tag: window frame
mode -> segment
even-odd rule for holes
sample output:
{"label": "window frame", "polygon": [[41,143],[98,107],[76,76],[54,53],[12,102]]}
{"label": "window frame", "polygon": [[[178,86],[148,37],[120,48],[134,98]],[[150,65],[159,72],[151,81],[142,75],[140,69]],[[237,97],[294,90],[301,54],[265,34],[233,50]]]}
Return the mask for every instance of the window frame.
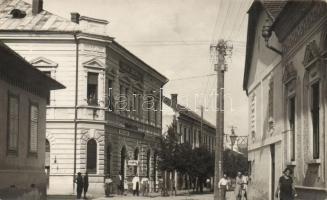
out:
{"label": "window frame", "polygon": [[[98,174],[98,153],[99,149],[98,148],[99,144],[98,143],[94,138],[90,138],[86,143],[86,159],[85,166],[86,164],[85,168],[89,174]],[[88,149],[89,143],[92,139],[95,143],[95,151],[96,149],[95,156],[96,156],[95,159],[95,171],[90,170],[92,171],[90,171],[88,167],[88,160],[89,162],[88,156],[89,158],[88,153]]]}
{"label": "window frame", "polygon": [[[87,72],[87,78],[86,82],[87,80],[86,87],[86,96],[87,104],[90,106],[99,106],[99,86],[100,86],[99,82],[100,72],[88,71]],[[95,92],[95,97],[94,101],[96,102],[90,102],[89,93],[89,85],[95,85],[93,84],[89,84],[89,75],[92,74],[97,76],[97,82]]]}
{"label": "window frame", "polygon": [[[20,96],[9,91],[8,93],[7,102],[7,123],[6,121],[7,128],[7,146],[6,144],[7,151],[7,155],[13,155],[18,156],[19,144],[20,123]],[[14,98],[17,99],[18,112],[17,115],[17,132],[16,141],[16,145],[15,149],[11,149],[9,146],[10,142],[10,105],[10,98]]]}
{"label": "window frame", "polygon": [[[289,128],[289,135],[290,147],[289,145],[290,152],[289,157],[290,155],[290,161],[293,162],[296,160],[296,122],[296,96],[297,95],[293,94],[289,96],[287,100],[287,124]],[[292,101],[294,101],[294,110],[293,126],[294,126],[292,130],[291,124],[291,120],[292,120],[291,116],[292,112],[291,114],[292,109],[291,104]]]}
{"label": "window frame", "polygon": [[[321,145],[320,142],[321,142],[320,138],[319,138],[321,134],[320,133],[321,128],[320,123],[320,116],[321,90],[321,84],[319,79],[315,80],[310,83],[309,98],[309,102],[310,102],[309,106],[310,126],[312,128],[310,128],[312,144],[311,149],[312,147],[312,158],[315,159],[320,159],[321,155],[320,149]],[[313,110],[315,109],[313,103],[313,87],[314,85],[318,85],[318,99],[317,97],[318,103],[317,110]],[[318,129],[316,135],[317,133],[317,137],[315,137],[314,129],[314,125],[313,120],[314,120],[313,115],[313,113],[316,113],[317,111],[317,116],[318,118],[316,124],[317,122]],[[315,143],[318,146],[316,147],[315,148]],[[314,140],[316,139],[317,141]]]}

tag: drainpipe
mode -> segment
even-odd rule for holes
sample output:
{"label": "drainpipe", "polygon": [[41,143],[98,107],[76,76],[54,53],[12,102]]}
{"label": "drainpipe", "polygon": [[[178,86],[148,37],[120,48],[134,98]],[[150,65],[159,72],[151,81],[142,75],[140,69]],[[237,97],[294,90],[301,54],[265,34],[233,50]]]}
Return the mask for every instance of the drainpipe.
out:
{"label": "drainpipe", "polygon": [[75,95],[74,116],[74,167],[73,184],[73,194],[75,191],[75,184],[76,170],[76,166],[77,148],[77,119],[78,115],[77,111],[78,97],[78,74],[79,56],[79,45],[77,37],[77,33],[74,33],[74,38],[76,45],[76,60],[75,85]]}

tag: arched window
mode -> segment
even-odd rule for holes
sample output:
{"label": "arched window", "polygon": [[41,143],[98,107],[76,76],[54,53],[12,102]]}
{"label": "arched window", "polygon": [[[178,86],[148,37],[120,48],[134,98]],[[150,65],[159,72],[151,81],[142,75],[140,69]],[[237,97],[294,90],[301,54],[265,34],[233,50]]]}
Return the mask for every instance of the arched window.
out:
{"label": "arched window", "polygon": [[[139,150],[137,147],[134,152],[134,160],[138,160]],[[137,175],[138,170],[138,166],[135,166],[134,169],[134,175]]]}
{"label": "arched window", "polygon": [[97,144],[95,140],[94,139],[90,139],[87,143],[87,172],[90,173],[96,174],[97,172]]}

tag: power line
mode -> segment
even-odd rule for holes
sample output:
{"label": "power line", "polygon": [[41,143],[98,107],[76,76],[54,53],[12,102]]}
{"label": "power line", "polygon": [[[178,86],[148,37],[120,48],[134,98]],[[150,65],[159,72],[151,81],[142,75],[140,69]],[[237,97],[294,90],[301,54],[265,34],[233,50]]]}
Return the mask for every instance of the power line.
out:
{"label": "power line", "polygon": [[184,80],[193,79],[207,77],[214,76],[217,74],[208,74],[204,75],[196,76],[186,77],[175,79],[171,79],[168,81],[175,81]]}
{"label": "power line", "polygon": [[218,1],[218,6],[217,13],[214,26],[212,34],[211,42],[215,41],[214,40],[214,37],[216,30],[218,22],[219,16],[221,12],[219,12],[222,0],[219,1],[219,0]]}

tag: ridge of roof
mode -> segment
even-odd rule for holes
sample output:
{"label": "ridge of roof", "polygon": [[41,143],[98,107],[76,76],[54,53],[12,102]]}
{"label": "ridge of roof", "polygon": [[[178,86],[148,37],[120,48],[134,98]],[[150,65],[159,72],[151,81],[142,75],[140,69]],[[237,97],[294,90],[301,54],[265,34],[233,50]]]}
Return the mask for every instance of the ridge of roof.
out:
{"label": "ridge of roof", "polygon": [[[42,10],[39,14],[35,15],[32,14],[32,5],[22,0],[0,0],[0,30],[30,30],[57,31],[70,32],[80,30],[79,25],[67,19],[54,14],[46,10]],[[23,18],[14,19],[10,13],[14,9],[18,9],[22,11],[26,12],[26,16]]]}
{"label": "ridge of roof", "polygon": [[[180,113],[187,115],[187,116],[196,120],[201,121],[201,116],[199,115],[195,112],[185,106],[181,105],[182,104],[177,104],[177,108],[173,108],[171,99],[165,96],[163,96],[162,101],[163,99],[163,103],[164,103],[168,106]],[[203,123],[208,126],[212,128],[216,129],[216,126],[215,126],[205,119],[203,117]]]}

